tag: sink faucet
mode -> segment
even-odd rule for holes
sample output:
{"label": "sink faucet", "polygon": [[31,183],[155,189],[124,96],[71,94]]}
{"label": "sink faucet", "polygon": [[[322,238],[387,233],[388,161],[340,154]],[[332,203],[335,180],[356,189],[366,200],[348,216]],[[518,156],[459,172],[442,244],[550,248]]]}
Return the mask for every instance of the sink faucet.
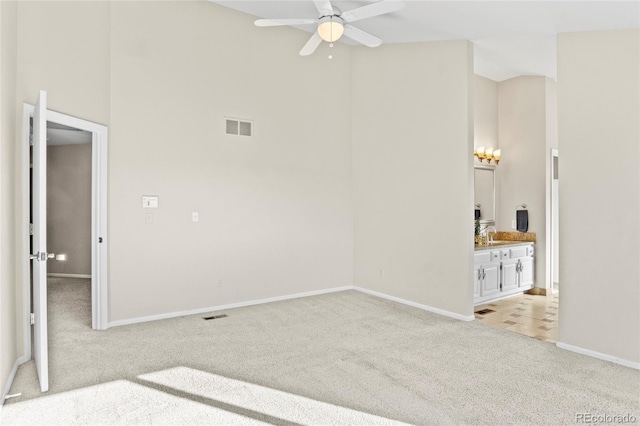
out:
{"label": "sink faucet", "polygon": [[[497,232],[496,228],[493,226],[488,226],[484,229],[488,242],[493,242],[493,237]],[[489,232],[490,232],[491,229],[493,231],[493,235],[490,236]]]}

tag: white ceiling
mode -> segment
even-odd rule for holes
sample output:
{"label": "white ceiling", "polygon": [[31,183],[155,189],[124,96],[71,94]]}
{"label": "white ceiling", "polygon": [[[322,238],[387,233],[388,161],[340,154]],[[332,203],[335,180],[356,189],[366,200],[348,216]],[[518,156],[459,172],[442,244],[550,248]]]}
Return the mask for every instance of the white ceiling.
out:
{"label": "white ceiling", "polygon": [[[384,43],[398,43],[422,41],[465,39],[473,41],[475,45],[475,73],[499,82],[520,75],[543,75],[556,79],[556,37],[557,33],[640,28],[640,1],[578,1],[574,0],[556,1],[537,0],[533,1],[455,1],[406,0],[404,9],[397,12],[356,22],[355,26],[382,39]],[[318,13],[311,0],[276,1],[270,0],[209,0],[217,3],[262,18],[317,18]],[[337,0],[331,2],[344,12],[373,2]],[[316,31],[314,25],[300,28],[310,32]],[[341,42],[356,44],[343,38]],[[271,27],[262,31],[274,31]]]}

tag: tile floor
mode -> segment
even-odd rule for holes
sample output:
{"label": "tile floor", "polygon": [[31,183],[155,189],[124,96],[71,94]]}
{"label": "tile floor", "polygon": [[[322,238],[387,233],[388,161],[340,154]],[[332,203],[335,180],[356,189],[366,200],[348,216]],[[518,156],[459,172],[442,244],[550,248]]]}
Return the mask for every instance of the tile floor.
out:
{"label": "tile floor", "polygon": [[[558,305],[558,293],[547,296],[524,294],[518,295],[486,304],[475,306],[475,316],[477,321],[495,327],[501,328],[541,340],[556,343],[558,333],[557,325]],[[477,312],[488,309],[494,312],[481,313]]]}

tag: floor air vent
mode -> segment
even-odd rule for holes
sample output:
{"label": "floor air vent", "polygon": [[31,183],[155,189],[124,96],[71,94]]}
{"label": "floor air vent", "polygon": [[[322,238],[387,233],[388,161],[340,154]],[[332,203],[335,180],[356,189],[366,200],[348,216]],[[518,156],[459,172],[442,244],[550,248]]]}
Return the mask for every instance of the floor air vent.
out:
{"label": "floor air vent", "polygon": [[205,317],[202,318],[205,320],[211,320],[216,319],[225,318],[228,316],[225,314],[221,314],[223,315],[217,315]]}
{"label": "floor air vent", "polygon": [[483,315],[488,313],[495,312],[494,310],[490,309],[486,308],[488,309],[484,309],[474,312],[477,314]]}

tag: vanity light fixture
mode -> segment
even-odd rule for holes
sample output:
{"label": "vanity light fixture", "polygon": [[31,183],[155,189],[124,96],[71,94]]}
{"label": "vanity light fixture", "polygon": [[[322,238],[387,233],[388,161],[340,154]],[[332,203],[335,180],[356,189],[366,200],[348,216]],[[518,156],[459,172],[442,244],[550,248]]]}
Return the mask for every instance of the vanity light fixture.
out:
{"label": "vanity light fixture", "polygon": [[502,150],[498,149],[493,152],[493,158],[495,161],[496,165],[500,163],[499,162],[501,157],[501,151]]}
{"label": "vanity light fixture", "polygon": [[476,156],[481,163],[485,158],[490,165],[492,160],[495,160],[496,164],[498,164],[500,160],[501,156],[501,151],[502,150],[498,149],[494,151],[493,148],[487,148],[486,150],[484,146],[477,148],[474,152],[474,156]]}
{"label": "vanity light fixture", "polygon": [[493,158],[493,148],[487,148],[485,151],[485,158],[489,164],[490,163]]}

